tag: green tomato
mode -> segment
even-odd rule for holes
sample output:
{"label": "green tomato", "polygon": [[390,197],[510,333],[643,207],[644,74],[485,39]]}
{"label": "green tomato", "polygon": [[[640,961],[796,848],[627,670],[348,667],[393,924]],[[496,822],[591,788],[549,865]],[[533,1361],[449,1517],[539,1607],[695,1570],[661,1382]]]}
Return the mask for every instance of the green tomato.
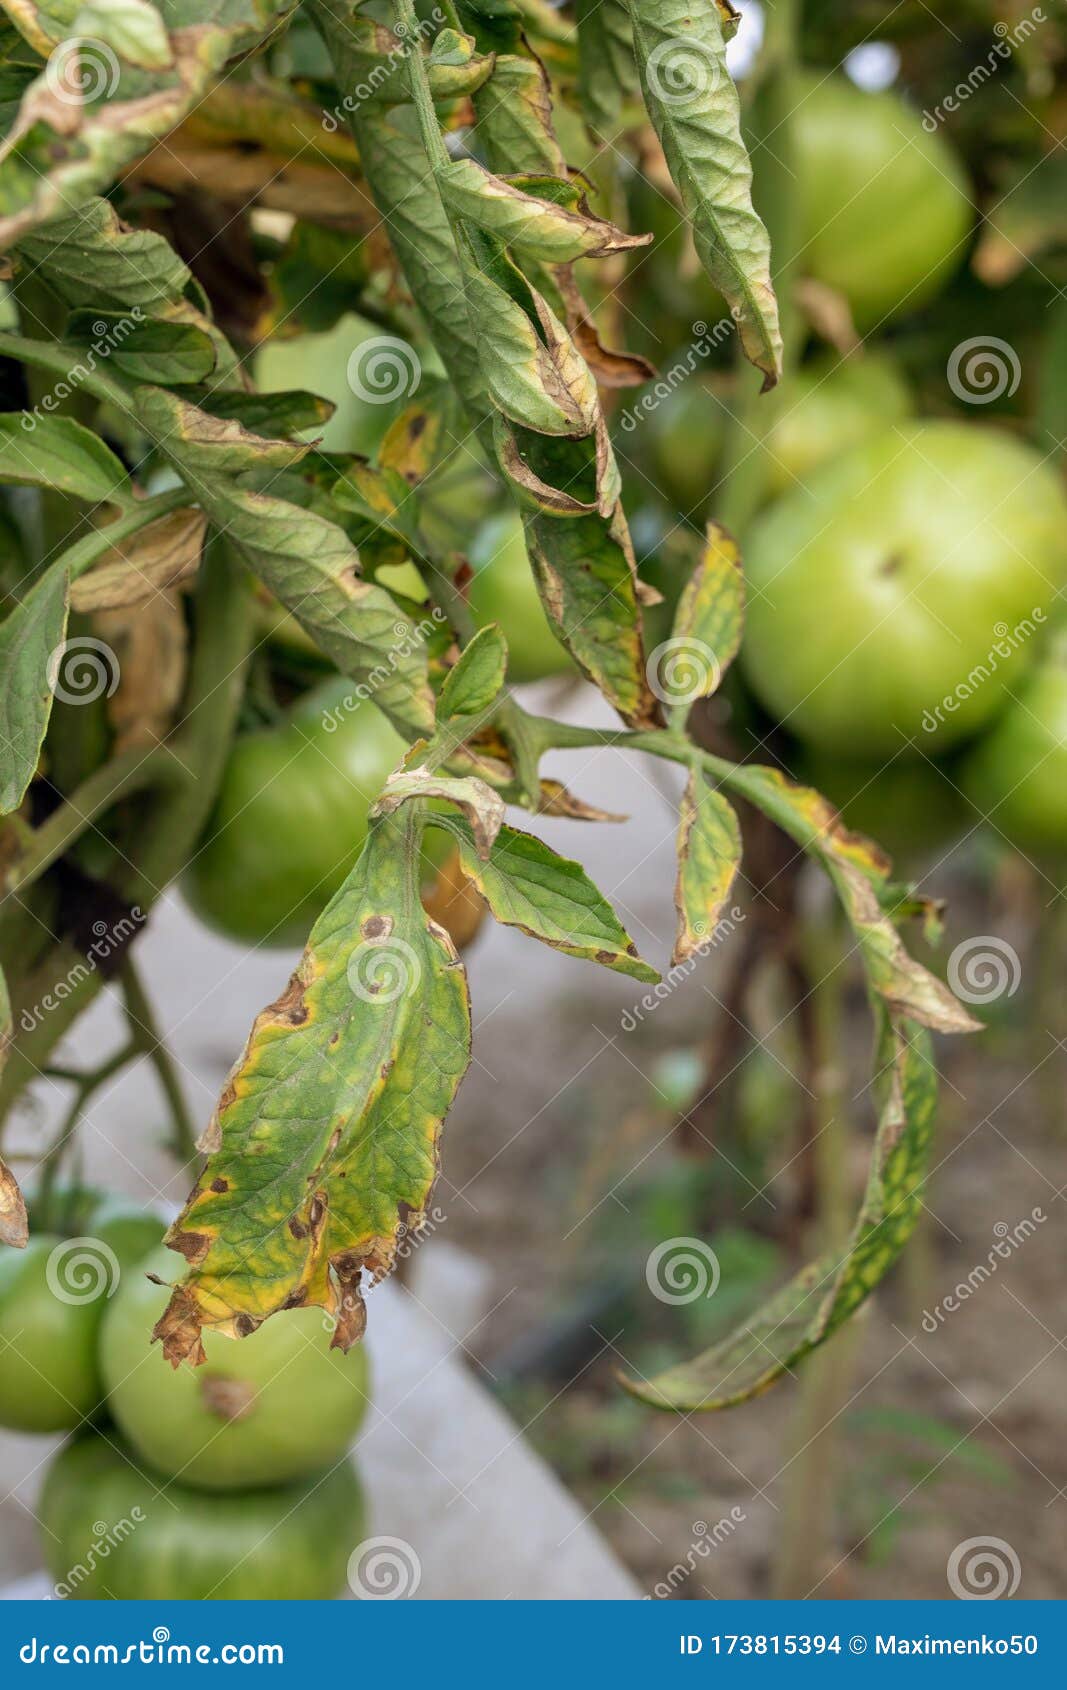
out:
{"label": "green tomato", "polygon": [[932,762],[898,757],[884,765],[812,752],[800,754],[793,772],[797,779],[816,788],[838,808],[846,827],[878,842],[900,865],[949,844],[962,834],[968,823],[967,808],[954,778]]}
{"label": "green tomato", "polygon": [[726,434],[729,409],[707,383],[695,375],[681,381],[672,391],[666,393],[643,422],[636,411],[629,413],[638,417],[634,431],[622,437],[622,451],[632,456],[643,444],[647,447],[650,469],[655,480],[682,513],[689,514],[701,509],[714,489],[716,471]]}
{"label": "green tomato", "polygon": [[302,944],[320,911],[344,881],[366,837],[368,808],[406,749],[404,741],[371,702],[357,698],[355,684],[338,677],[306,692],[281,726],[265,728],[239,737],[230,753],[206,836],[182,881],[182,891],[196,914],[214,929],[239,941],[278,945]]}
{"label": "green tomato", "polygon": [[365,1509],[360,1485],[350,1461],[291,1485],[212,1496],[163,1479],[144,1469],[134,1452],[113,1437],[92,1433],[68,1443],[49,1467],[39,1506],[42,1548],[59,1596],[87,1600],[330,1600],[343,1590],[349,1557],[366,1533]]}
{"label": "green tomato", "polygon": [[790,491],[820,466],[913,413],[911,392],[893,359],[878,353],[838,360],[832,357],[813,360],[788,377],[780,390],[779,413],[767,434],[767,491],[775,495]]}
{"label": "green tomato", "polygon": [[264,342],[257,350],[254,361],[255,385],[263,392],[306,390],[331,401],[337,407],[328,422],[312,431],[324,450],[372,455],[393,420],[418,369],[413,350],[360,317],[349,314],[326,332]]}
{"label": "green tomato", "polygon": [[751,688],[767,710],[807,744],[848,756],[878,758],[911,743],[940,750],[976,731],[995,714],[1031,659],[1027,644],[1067,574],[1067,500],[1055,474],[1032,449],[1005,434],[968,424],[934,422],[900,425],[815,472],[807,486],[775,502],[753,525],[747,537],[748,611],[742,659]]}
{"label": "green tomato", "polygon": [[143,1459],[166,1476],[211,1491],[288,1482],[341,1459],[364,1418],[368,1399],[368,1370],[362,1345],[345,1354],[330,1347],[330,1333],[321,1308],[292,1309],[273,1315],[245,1339],[231,1339],[209,1329],[202,1337],[207,1361],[201,1366],[172,1368],[150,1334],[169,1301],[170,1285],[154,1283],[146,1274],[173,1281],[180,1259],[166,1247],[143,1263],[141,1273],[127,1276],[106,1313],[100,1340],[101,1364],[111,1415]]}
{"label": "green tomato", "polygon": [[966,175],[943,135],[927,129],[918,113],[894,92],[864,92],[842,77],[808,75],[795,112],[795,171],[804,241],[798,260],[802,271],[846,295],[858,328],[864,329],[897,312],[914,309],[937,292],[951,271],[959,266],[974,216]]}
{"label": "green tomato", "polygon": [[56,1233],[37,1233],[23,1250],[6,1249],[0,1253],[0,1424],[19,1430],[45,1433],[72,1429],[97,1410],[105,1394],[98,1356],[99,1331],[108,1300],[145,1255],[161,1241],[162,1220],[126,1207],[76,1205],[75,1210],[86,1231],[69,1238]]}
{"label": "green tomato", "polygon": [[572,671],[572,663],[564,647],[556,638],[545,615],[527,554],[521,517],[510,513],[490,518],[479,531],[470,549],[470,561],[475,572],[469,588],[469,604],[479,623],[495,622],[499,624],[509,645],[508,675],[513,682],[528,682]]}
{"label": "green tomato", "polygon": [[1067,651],[1060,643],[1025,680],[1014,699],[967,755],[961,774],[965,791],[984,818],[1023,852],[1062,854],[1067,848]]}

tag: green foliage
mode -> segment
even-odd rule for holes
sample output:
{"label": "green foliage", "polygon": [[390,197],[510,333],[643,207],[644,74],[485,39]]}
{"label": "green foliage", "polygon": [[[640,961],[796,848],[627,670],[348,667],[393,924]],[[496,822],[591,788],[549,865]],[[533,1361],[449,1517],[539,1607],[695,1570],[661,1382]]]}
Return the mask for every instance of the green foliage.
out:
{"label": "green foliage", "polygon": [[[677,762],[687,773],[679,820],[675,964],[690,961],[714,933],[742,866],[736,798],[777,824],[828,877],[852,925],[875,1011],[878,1129],[867,1190],[852,1235],[695,1360],[631,1390],[661,1408],[714,1408],[752,1396],[831,1334],[883,1277],[915,1224],[936,1089],[924,1030],[973,1026],[946,988],[907,954],[897,924],[925,907],[895,883],[878,848],[845,832],[830,804],[774,767],[730,761],[688,737],[690,707],[715,693],[743,638],[741,548],[720,525],[688,545],[669,638],[647,654],[645,620],[658,595],[639,575],[609,421],[611,389],[645,383],[650,364],[601,340],[627,282],[658,257],[648,230],[625,228],[623,171],[658,141],[719,313],[737,324],[722,362],[741,352],[774,386],[783,355],[767,228],[754,208],[740,103],[724,57],[738,19],[725,0],[580,0],[577,29],[546,8],[464,0],[443,29],[394,0],[387,23],[342,0],[186,0],[178,14],[143,0],[94,0],[73,19],[7,0],[9,61],[1,87],[0,224],[19,332],[0,335],[15,382],[0,418],[0,482],[31,490],[33,522],[3,513],[28,564],[0,628],[2,777],[5,874],[20,898],[0,911],[0,942],[16,1010],[35,1004],[71,966],[88,914],[67,909],[71,865],[102,907],[146,908],[201,847],[239,720],[272,720],[326,670],[378,705],[410,747],[370,804],[365,844],[316,922],[288,988],[258,1016],[201,1144],[208,1160],[168,1240],[188,1266],[155,1330],[170,1361],[201,1360],[203,1328],[242,1337],[283,1309],[322,1307],[345,1350],[363,1333],[362,1278],[384,1275],[428,1205],[442,1124],[470,1059],[466,976],[449,932],[423,908],[421,838],[430,825],[496,921],[644,984],[659,980],[582,866],[503,820],[506,802],[593,822],[608,820],[540,771],[554,748],[617,745]],[[471,616],[465,550],[488,497],[521,514],[532,577],[554,638],[624,723],[617,729],[581,728],[533,715],[510,692],[505,636]],[[248,380],[249,354],[269,333],[332,329],[352,310],[403,377],[389,413],[349,364],[377,450],[371,459],[306,438],[330,418],[330,403],[303,389],[259,395]],[[50,706],[69,605],[91,630],[102,612],[120,616],[116,640],[139,638],[158,615],[172,662],[129,664],[119,712],[100,702],[84,735]],[[175,249],[187,208],[157,176],[175,158],[235,236],[206,243],[224,270]],[[37,1070],[97,982],[51,1022],[14,1041],[2,1107]],[[26,1242],[18,1184],[0,1163],[0,1226],[8,1243]],[[731,423],[734,466],[766,428],[767,412]],[[610,143],[578,170],[579,106],[589,132]],[[68,81],[89,71],[89,47],[99,56],[90,94]],[[278,193],[293,226],[279,235],[270,197]],[[772,55],[756,86],[773,89],[780,66]],[[477,493],[449,483],[458,467]]]}

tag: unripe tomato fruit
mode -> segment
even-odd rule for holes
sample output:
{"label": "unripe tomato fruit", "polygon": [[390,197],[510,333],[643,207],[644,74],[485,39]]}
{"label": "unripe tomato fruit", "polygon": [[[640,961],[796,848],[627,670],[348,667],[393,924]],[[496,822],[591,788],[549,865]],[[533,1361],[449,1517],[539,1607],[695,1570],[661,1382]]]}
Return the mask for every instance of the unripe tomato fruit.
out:
{"label": "unripe tomato fruit", "polygon": [[786,493],[808,478],[823,462],[828,462],[912,413],[912,401],[908,386],[894,361],[883,352],[840,359],[822,357],[802,366],[784,382],[777,398],[780,410],[767,435],[767,485],[769,494]]}
{"label": "unripe tomato fruit", "polygon": [[150,1472],[121,1440],[92,1433],[70,1442],[56,1457],[46,1477],[39,1506],[42,1548],[58,1594],[72,1599],[153,1600],[330,1600],[343,1589],[349,1556],[366,1533],[362,1490],[349,1460],[290,1485],[226,1495],[201,1493]]}
{"label": "unripe tomato fruit", "polygon": [[117,1204],[83,1212],[85,1233],[69,1239],[53,1232],[32,1235],[26,1249],[0,1251],[0,1424],[18,1430],[48,1434],[71,1429],[96,1412],[105,1394],[98,1358],[99,1332],[106,1305],[120,1283],[159,1242],[164,1225],[159,1218]]}
{"label": "unripe tomato fruit", "polygon": [[1067,651],[1059,644],[1022,683],[1017,696],[967,755],[961,776],[965,791],[981,815],[1025,854],[1063,853],[1067,846]]}
{"label": "unripe tomato fruit", "polygon": [[491,517],[481,528],[469,550],[470,561],[475,573],[469,588],[469,604],[479,623],[498,622],[508,644],[508,678],[515,682],[527,682],[574,671],[569,655],[555,636],[545,615],[527,554],[522,521],[516,513]]}
{"label": "unripe tomato fruit", "polygon": [[405,751],[405,742],[371,701],[357,698],[356,683],[337,677],[310,690],[292,707],[284,723],[239,736],[230,753],[206,836],[182,880],[182,890],[193,910],[207,925],[236,940],[282,946],[302,943],[318,915],[346,878],[366,837],[368,808]]}
{"label": "unripe tomato fruit", "polygon": [[803,238],[799,259],[800,270],[846,295],[858,328],[864,329],[897,312],[914,309],[936,293],[950,272],[960,265],[974,214],[964,170],[943,135],[925,128],[921,116],[894,92],[863,92],[844,77],[820,74],[804,78],[804,91],[795,111],[795,169]]}
{"label": "unripe tomato fruit", "polygon": [[817,471],[806,486],[775,502],[750,528],[745,549],[749,596],[743,658],[749,684],[766,709],[811,747],[869,759],[887,755],[907,744],[940,751],[977,730],[995,714],[1031,659],[1029,640],[1067,574],[1067,499],[1055,474],[1032,449],[1006,434],[971,424],[937,422],[902,424]]}
{"label": "unripe tomato fruit", "polygon": [[207,1359],[201,1367],[172,1367],[150,1335],[170,1296],[169,1286],[152,1283],[147,1273],[172,1281],[181,1259],[165,1246],[142,1264],[140,1273],[127,1276],[106,1314],[100,1341],[101,1364],[111,1415],[143,1459],[166,1476],[204,1489],[221,1490],[287,1482],[341,1459],[364,1418],[369,1397],[366,1353],[360,1344],[346,1354],[330,1347],[330,1334],[322,1309],[293,1309],[273,1315],[246,1338],[234,1340],[208,1330],[202,1335]]}

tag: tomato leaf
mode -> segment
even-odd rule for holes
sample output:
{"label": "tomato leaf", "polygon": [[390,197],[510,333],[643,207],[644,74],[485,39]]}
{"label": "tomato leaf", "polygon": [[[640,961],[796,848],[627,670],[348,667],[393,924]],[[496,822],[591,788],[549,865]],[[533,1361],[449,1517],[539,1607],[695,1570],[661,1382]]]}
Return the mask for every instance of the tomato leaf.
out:
{"label": "tomato leaf", "polygon": [[65,636],[68,608],[69,577],[64,569],[50,569],[0,624],[0,815],[6,815],[18,808],[35,773],[52,706],[49,667]]}
{"label": "tomato leaf", "polygon": [[456,817],[434,814],[431,823],[445,828],[457,839],[463,871],[481,893],[496,921],[518,928],[564,954],[596,962],[643,982],[658,982],[660,974],[642,959],[607,901],[590,880],[580,864],[560,856],[537,837],[506,825],[501,828],[487,860],[481,860],[470,828]]}
{"label": "tomato leaf", "polygon": [[373,818],[392,814],[403,804],[413,799],[433,799],[456,805],[467,816],[478,855],[483,860],[487,859],[502,824],[505,811],[504,802],[491,787],[478,778],[440,775],[418,766],[404,769],[391,776],[370,812]]}
{"label": "tomato leaf", "polygon": [[493,167],[545,176],[566,177],[567,163],[552,126],[552,105],[547,74],[538,59],[508,52],[497,54],[490,78],[473,98],[478,137]]}
{"label": "tomato leaf", "polygon": [[223,529],[251,567],[342,672],[369,686],[379,707],[407,732],[433,727],[433,701],[425,643],[387,591],[358,577],[358,556],[341,528],[314,512],[248,488],[260,473],[270,477],[301,458],[307,448],[285,441],[270,441],[244,431],[238,423],[213,418],[157,387],[137,390],[137,411],[147,429],[181,474],[213,522]]}
{"label": "tomato leaf", "polygon": [[569,262],[582,257],[598,257],[648,244],[651,235],[631,235],[589,212],[578,187],[558,177],[533,175],[519,176],[496,176],[472,158],[458,159],[438,168],[437,177],[445,203],[460,216],[517,250],[549,263]]}
{"label": "tomato leaf", "polygon": [[132,608],[150,601],[160,592],[176,585],[194,574],[199,564],[207,521],[205,514],[197,509],[180,509],[163,516],[139,530],[101,556],[90,570],[71,584],[70,605],[79,612]]}
{"label": "tomato leaf", "polygon": [[41,269],[62,300],[71,307],[94,306],[102,310],[139,308],[149,313],[166,305],[178,304],[194,285],[191,273],[164,237],[146,229],[132,229],[123,223],[108,200],[93,197],[75,214],[58,218],[22,238],[17,250],[33,269]]}
{"label": "tomato leaf", "polygon": [[691,226],[698,258],[735,315],[745,355],[764,373],[764,389],[774,386],[780,376],[782,347],[777,305],[770,277],[770,245],[765,227],[751,204],[751,168],[741,133],[738,94],[726,65],[722,18],[715,0],[629,0],[635,48],[645,103]]}
{"label": "tomato leaf", "polygon": [[437,701],[437,718],[439,722],[448,722],[460,718],[481,716],[492,706],[504,684],[507,660],[507,644],[497,623],[491,623],[478,630],[446,677]]}
{"label": "tomato leaf", "polygon": [[613,142],[623,127],[622,114],[625,102],[638,93],[639,84],[633,45],[633,29],[625,0],[576,0],[579,52],[578,90],[583,117],[594,136]]}
{"label": "tomato leaf", "polygon": [[732,537],[719,524],[709,523],[705,545],[698,567],[689,578],[679,599],[673,626],[673,636],[680,659],[688,652],[690,660],[707,669],[707,683],[700,695],[705,696],[716,691],[727,668],[740,648],[744,616],[744,586],[739,549]]}
{"label": "tomato leaf", "polygon": [[373,826],[358,863],[313,928],[303,958],[282,996],[259,1015],[204,1137],[210,1159],[166,1241],[186,1257],[190,1270],[154,1331],[170,1361],[202,1360],[200,1333],[204,1326],[242,1337],[280,1309],[310,1305],[324,1307],[336,1320],[333,1345],[348,1350],[366,1327],[361,1285],[364,1269],[374,1281],[390,1271],[403,1228],[418,1223],[436,1177],[438,1134],[469,1061],[470,1017],[466,977],[447,933],[426,918],[420,902],[419,817],[408,810]]}
{"label": "tomato leaf", "polygon": [[135,160],[178,124],[209,89],[230,57],[258,46],[294,7],[293,0],[185,0],[177,27],[166,30],[157,9],[141,0],[92,0],[85,18],[60,6],[58,13],[33,0],[21,0],[17,8],[18,27],[49,63],[22,95],[19,111],[0,152],[0,242],[5,248],[29,230],[71,210],[112,183]]}
{"label": "tomato leaf", "polygon": [[35,419],[29,412],[0,414],[0,476],[7,484],[50,488],[90,502],[120,501],[126,498],[127,475],[123,465],[98,436],[71,418],[47,415]]}
{"label": "tomato leaf", "polygon": [[978,1030],[981,1024],[971,1018],[944,984],[908,954],[882,901],[895,908],[899,894],[891,879],[889,861],[874,843],[845,829],[833,807],[814,789],[798,786],[773,767],[738,764],[722,781],[761,809],[825,869],[836,890],[859,943],[870,986],[892,1011],[940,1032],[954,1033]]}
{"label": "tomato leaf", "polygon": [[680,1412],[709,1411],[734,1405],[756,1396],[828,1338],[868,1296],[899,1255],[919,1216],[938,1087],[926,1032],[907,1021],[883,1013],[879,1032],[874,1085],[879,1101],[879,1122],[866,1192],[849,1240],[841,1251],[829,1253],[803,1269],[732,1334],[691,1361],[669,1369],[650,1380],[622,1379],[628,1391],[651,1405]]}
{"label": "tomato leaf", "polygon": [[675,899],[678,916],[676,939],[672,963],[678,964],[700,951],[712,936],[741,861],[742,843],[737,818],[729,802],[709,784],[701,771],[694,769],[690,773],[682,800],[677,844],[678,864]]}
{"label": "tomato leaf", "polygon": [[135,320],[127,315],[86,309],[74,312],[66,325],[63,338],[78,345],[91,345],[100,341],[106,347],[109,366],[135,382],[152,383],[169,387],[203,381],[216,367],[216,349],[210,336],[191,323],[158,319]]}

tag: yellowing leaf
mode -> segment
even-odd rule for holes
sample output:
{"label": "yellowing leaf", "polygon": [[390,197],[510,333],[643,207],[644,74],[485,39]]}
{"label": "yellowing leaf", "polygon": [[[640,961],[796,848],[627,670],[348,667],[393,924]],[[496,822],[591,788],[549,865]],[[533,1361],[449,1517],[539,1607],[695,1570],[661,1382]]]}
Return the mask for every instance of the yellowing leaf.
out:
{"label": "yellowing leaf", "polygon": [[676,940],[672,962],[676,964],[699,952],[711,939],[740,864],[742,843],[736,816],[728,801],[708,783],[701,771],[691,771],[682,800],[678,838],[678,869],[675,897],[678,919]]}

